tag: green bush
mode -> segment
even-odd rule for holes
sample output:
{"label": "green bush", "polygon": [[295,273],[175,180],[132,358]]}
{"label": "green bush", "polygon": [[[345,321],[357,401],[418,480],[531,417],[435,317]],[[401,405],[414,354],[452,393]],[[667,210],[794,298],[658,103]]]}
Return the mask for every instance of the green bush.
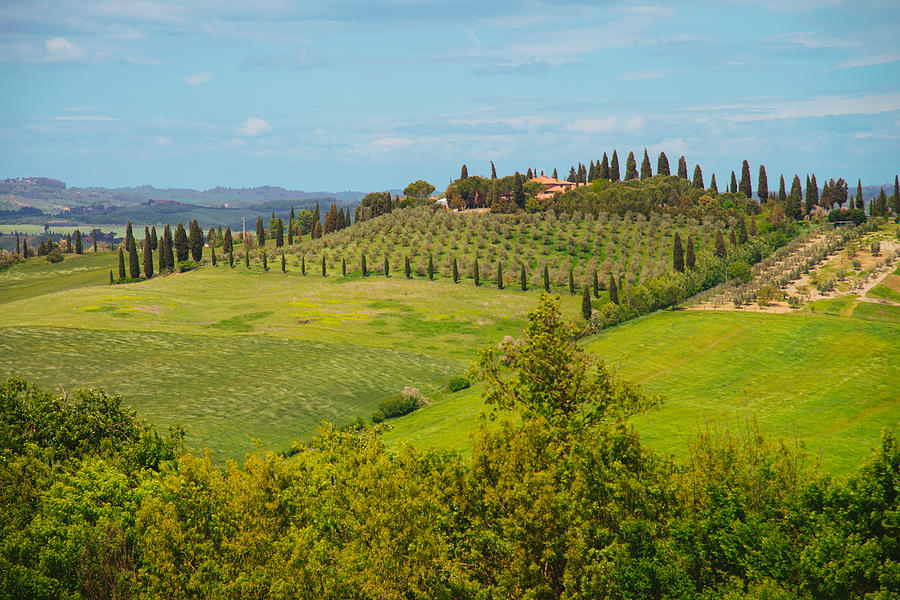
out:
{"label": "green bush", "polygon": [[470,387],[470,382],[467,378],[463,377],[453,377],[448,383],[447,388],[452,392],[456,392],[463,389]]}
{"label": "green bush", "polygon": [[176,264],[176,271],[180,273],[187,272],[197,268],[197,264],[191,261],[181,261]]}
{"label": "green bush", "polygon": [[372,421],[377,424],[383,422],[385,419],[385,415],[380,409],[376,409],[371,416]]}
{"label": "green bush", "polygon": [[728,276],[732,279],[739,279],[746,283],[752,278],[751,268],[746,262],[740,261],[736,261],[728,264]]}
{"label": "green bush", "polygon": [[393,418],[405,415],[415,410],[418,406],[418,399],[412,395],[396,394],[385,400],[378,405],[378,411],[382,412],[385,419]]}

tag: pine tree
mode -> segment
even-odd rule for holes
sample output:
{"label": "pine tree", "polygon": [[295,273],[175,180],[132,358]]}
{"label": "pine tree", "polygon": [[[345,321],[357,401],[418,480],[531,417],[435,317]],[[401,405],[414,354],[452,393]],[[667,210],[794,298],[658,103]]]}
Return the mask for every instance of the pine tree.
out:
{"label": "pine tree", "polygon": [[407,256],[405,257],[404,258],[404,273],[406,278],[409,279],[411,278],[411,269],[410,260],[408,256]]}
{"label": "pine tree", "polygon": [[802,207],[801,200],[802,196],[801,187],[799,176],[795,175],[792,184],[791,192],[787,204],[786,214],[791,218],[795,220],[798,220],[802,219]]}
{"label": "pine tree", "polygon": [[494,161],[490,161],[491,165],[491,179],[497,179],[497,174],[495,166],[493,162]]}
{"label": "pine tree", "polygon": [[434,273],[433,258],[430,252],[429,254],[428,261],[428,274],[429,280],[433,280],[434,276]]}
{"label": "pine tree", "polygon": [[480,282],[480,276],[478,259],[476,258],[474,262],[473,269],[473,278],[475,286],[479,286]]}
{"label": "pine tree", "polygon": [[778,201],[783,207],[786,203],[787,199],[785,188],[785,183],[783,173],[780,177],[780,180],[778,196]]}
{"label": "pine tree", "polygon": [[636,160],[634,156],[633,151],[631,151],[628,156],[626,160],[626,167],[625,180],[627,181],[637,179],[638,175],[637,170]]}
{"label": "pine tree", "polygon": [[229,253],[233,251],[233,235],[229,225],[226,230],[223,236],[223,252]]}
{"label": "pine tree", "polygon": [[592,273],[593,294],[595,298],[599,298],[599,287],[598,274],[595,268]]}
{"label": "pine tree", "polygon": [[685,268],[684,259],[684,252],[681,238],[679,232],[676,232],[674,237],[673,258],[673,265],[676,272],[684,272]]}
{"label": "pine tree", "polygon": [[718,190],[716,178],[715,173],[713,173],[711,177],[710,184],[710,188],[708,188],[714,192],[714,193],[718,194]]}
{"label": "pine tree", "polygon": [[740,244],[744,244],[748,242],[748,237],[746,223],[743,217],[740,217],[738,221],[738,241]]}
{"label": "pine tree", "polygon": [[[154,275],[153,264],[153,258],[151,245],[145,242],[143,250],[143,265],[144,275],[147,279],[151,279]],[[146,237],[149,238],[149,231]]]}
{"label": "pine tree", "polygon": [[751,215],[749,218],[749,222],[748,231],[749,235],[754,237],[757,235],[756,222],[755,217]]}
{"label": "pine tree", "polygon": [[647,179],[652,177],[652,171],[651,167],[648,153],[646,148],[645,148],[643,161],[641,167],[641,180]]}
{"label": "pine tree", "polygon": [[120,245],[118,252],[118,272],[119,280],[125,280],[126,274],[123,250]]}
{"label": "pine tree", "polygon": [[498,261],[496,278],[497,284],[498,289],[503,289],[503,278],[502,265],[502,261]]}
{"label": "pine tree", "polygon": [[735,173],[733,170],[731,173],[731,179],[729,188],[729,192],[735,194],[737,193],[738,189],[737,181],[736,178]]}
{"label": "pine tree", "polygon": [[[76,254],[80,255],[83,254],[83,242],[80,230],[75,230],[75,245],[74,249]],[[17,244],[17,254],[18,252],[18,243]],[[16,241],[18,242],[18,236]]]}
{"label": "pine tree", "polygon": [[543,287],[545,292],[550,292],[550,286],[549,271],[546,262],[543,269]]}
{"label": "pine tree", "polygon": [[661,175],[670,176],[670,167],[668,159],[664,152],[660,152],[658,159],[657,174]]}
{"label": "pine tree", "polygon": [[685,254],[685,267],[688,269],[692,269],[695,267],[696,261],[694,243],[692,236],[689,236],[687,242],[687,246]]}
{"label": "pine tree", "polygon": [[188,240],[190,251],[192,261],[199,263],[202,259],[203,239],[203,235],[196,220],[192,220],[189,225],[189,240]]}
{"label": "pine tree", "polygon": [[141,278],[140,269],[140,265],[135,242],[133,236],[130,245],[127,249],[129,257],[129,274],[132,279],[137,280]]}
{"label": "pine tree", "polygon": [[[610,179],[610,171],[608,158],[606,152],[604,152],[598,171],[598,176],[603,179]],[[554,178],[555,176],[555,170],[554,172]]]}
{"label": "pine tree", "polygon": [[685,158],[683,155],[679,158],[678,167],[678,174],[677,176],[683,179],[687,180],[688,176],[687,167]]}
{"label": "pine tree", "polygon": [[266,235],[264,226],[261,217],[258,216],[256,224],[256,229],[257,243],[260,248],[264,248],[266,240]]}
{"label": "pine tree", "polygon": [[759,169],[757,191],[758,199],[763,203],[767,202],[769,194],[767,176],[765,166],[761,164]]}
{"label": "pine tree", "polygon": [[715,242],[715,255],[720,258],[724,258],[727,253],[724,237],[721,230],[717,230]]}
{"label": "pine tree", "polygon": [[458,283],[459,277],[457,261],[455,255],[452,260],[452,279],[454,283]]}
{"label": "pine tree", "polygon": [[464,180],[468,178],[468,173],[466,164],[463,164],[461,169],[460,180]]}
{"label": "pine tree", "polygon": [[733,248],[737,246],[737,241],[735,235],[734,229],[731,229],[729,233],[729,240]]}
{"label": "pine tree", "polygon": [[748,161],[744,160],[742,164],[742,172],[739,190],[748,199],[752,197],[752,190],[750,176],[750,170]]}
{"label": "pine tree", "polygon": [[590,321],[592,310],[591,298],[590,295],[589,288],[586,284],[583,288],[582,303],[582,315],[586,321]]}
{"label": "pine tree", "polygon": [[520,283],[521,291],[527,291],[527,282],[526,273],[525,269],[524,264],[520,263]]}
{"label": "pine tree", "polygon": [[368,274],[367,269],[366,258],[365,253],[361,253],[361,270],[363,277],[367,277]]}
{"label": "pine tree", "polygon": [[276,223],[276,247],[283,247],[284,243],[284,227],[282,219],[278,219]]}
{"label": "pine tree", "polygon": [[189,256],[189,247],[186,233],[182,223],[178,222],[174,236],[174,247],[178,262],[187,261]]}
{"label": "pine tree", "polygon": [[[286,259],[284,254],[282,254],[281,257],[281,269],[282,273],[286,273]],[[213,251],[213,256],[215,256],[215,254]]]}
{"label": "pine tree", "polygon": [[693,180],[692,184],[694,188],[700,189],[704,188],[702,171],[700,166],[698,163],[695,167],[693,175]]}
{"label": "pine tree", "polygon": [[619,305],[618,291],[618,287],[614,275],[610,274],[608,287],[609,293],[609,298],[610,302]]}
{"label": "pine tree", "polygon": [[574,295],[575,291],[574,276],[573,267],[570,266],[569,273],[568,281],[569,287],[569,291],[570,295]]}
{"label": "pine tree", "polygon": [[342,257],[342,276],[345,277],[347,276],[346,260],[345,257]]}
{"label": "pine tree", "polygon": [[618,151],[614,150],[611,161],[609,167],[609,179],[612,181],[620,181],[620,176],[619,161],[617,156],[617,152]]}

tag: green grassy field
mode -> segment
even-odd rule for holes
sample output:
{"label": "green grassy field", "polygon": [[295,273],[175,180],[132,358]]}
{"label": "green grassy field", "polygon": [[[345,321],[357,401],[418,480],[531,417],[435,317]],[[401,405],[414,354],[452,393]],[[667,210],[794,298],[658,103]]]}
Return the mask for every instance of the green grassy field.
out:
{"label": "green grassy field", "polygon": [[[183,423],[193,447],[209,446],[217,456],[239,456],[253,448],[252,437],[277,450],[288,448],[292,440],[306,438],[324,418],[341,423],[369,415],[380,400],[410,384],[429,395],[466,369],[479,347],[520,330],[526,313],[536,304],[538,293],[448,282],[376,277],[327,277],[221,267],[200,270],[122,286],[65,287],[61,271],[34,258],[5,272],[10,284],[0,291],[0,376],[19,375],[48,388],[93,386],[123,395],[141,416],[160,426]],[[577,316],[581,297],[564,297],[564,306],[569,317]],[[36,281],[47,286],[39,297],[19,291]],[[59,264],[93,264],[87,257]]]}
{"label": "green grassy field", "polygon": [[89,252],[81,256],[66,253],[64,262],[49,264],[44,256],[32,258],[0,272],[0,305],[11,302],[80,287],[100,285],[108,282],[108,270],[117,268],[117,253],[103,252],[95,254]]}

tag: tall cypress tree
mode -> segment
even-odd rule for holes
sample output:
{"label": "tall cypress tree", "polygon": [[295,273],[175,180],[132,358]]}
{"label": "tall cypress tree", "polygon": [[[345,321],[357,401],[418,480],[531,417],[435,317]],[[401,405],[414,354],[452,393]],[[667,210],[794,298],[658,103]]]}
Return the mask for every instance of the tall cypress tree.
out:
{"label": "tall cypress tree", "polygon": [[189,246],[186,232],[181,222],[178,222],[174,236],[174,247],[178,262],[182,262],[188,260],[189,254]]}
{"label": "tall cypress tree", "polygon": [[434,271],[433,258],[431,253],[429,253],[428,262],[428,274],[429,280],[433,280],[434,276]]}
{"label": "tall cypress tree", "polygon": [[668,159],[664,152],[660,152],[658,159],[657,174],[661,175],[670,176],[670,167]]}
{"label": "tall cypress tree", "polygon": [[211,263],[213,267],[217,267],[217,258],[215,250],[215,246],[211,246]]}
{"label": "tall cypress tree", "polygon": [[786,214],[791,218],[795,220],[799,220],[802,219],[802,205],[801,201],[802,197],[801,187],[801,183],[798,175],[795,175],[792,184],[791,192],[787,204]]}
{"label": "tall cypress tree", "polygon": [[[154,274],[153,265],[153,258],[151,245],[145,242],[143,250],[143,264],[144,276],[148,279],[152,278]],[[147,237],[149,243],[149,231]]]}
{"label": "tall cypress tree", "polygon": [[614,150],[611,161],[609,167],[609,179],[612,181],[620,181],[620,175],[619,162],[616,149]]}
{"label": "tall cypress tree", "polygon": [[550,292],[550,283],[548,267],[546,263],[545,263],[543,271],[543,287],[545,292]]}
{"label": "tall cypress tree", "polygon": [[743,217],[739,217],[738,222],[738,232],[737,236],[739,244],[744,244],[748,242],[748,237],[746,223]]}
{"label": "tall cypress tree", "polygon": [[455,255],[452,260],[452,279],[454,283],[458,283],[459,277],[457,261]]}
{"label": "tall cypress tree", "polygon": [[557,170],[555,167],[552,174],[552,178],[554,179],[558,179],[558,175]]}
{"label": "tall cypress tree", "polygon": [[125,279],[126,274],[124,258],[124,254],[122,249],[120,245],[118,252],[118,274],[119,280]]}
{"label": "tall cypress tree", "polygon": [[495,166],[493,162],[494,161],[490,161],[491,167],[491,179],[497,179],[497,174]]}
{"label": "tall cypress tree", "polygon": [[249,248],[247,249],[246,249],[244,254],[245,260],[245,267],[250,270],[250,258],[249,256],[250,252]]}
{"label": "tall cypress tree", "polygon": [[685,267],[688,269],[694,269],[696,260],[694,246],[694,242],[692,236],[689,236],[687,242],[687,246],[685,254]]}
{"label": "tall cypress tree", "polygon": [[[283,253],[281,256],[281,269],[282,273],[286,273],[286,261],[285,256]],[[215,252],[213,250],[213,257],[215,256]]]}
{"label": "tall cypress tree", "polygon": [[894,193],[891,200],[891,207],[893,211],[895,216],[900,216],[900,178],[895,173]]}
{"label": "tall cypress tree", "polygon": [[742,172],[739,190],[748,199],[752,197],[752,192],[750,176],[750,170],[748,161],[744,160],[742,164]]}
{"label": "tall cypress tree", "polygon": [[503,282],[502,261],[498,260],[497,271],[496,277],[498,289],[503,289]]}
{"label": "tall cypress tree", "polygon": [[67,232],[66,243],[66,252],[71,254],[74,250],[74,245],[72,241],[71,234]]}
{"label": "tall cypress tree", "polygon": [[304,255],[302,256],[301,257],[301,273],[304,277],[306,275],[305,260],[305,255]]}
{"label": "tall cypress tree", "polygon": [[[262,264],[264,272],[267,272],[268,270],[267,252],[264,250],[262,250],[261,253]],[[324,266],[324,255],[323,257],[323,268]]]}
{"label": "tall cypress tree", "polygon": [[814,206],[819,204],[819,193],[818,186],[815,173],[813,173],[810,180],[810,184],[812,192],[813,204]]}
{"label": "tall cypress tree", "polygon": [[321,236],[320,232],[321,222],[320,209],[318,201],[317,201],[314,209],[310,227],[311,238],[315,239]]}
{"label": "tall cypress tree", "polygon": [[633,151],[631,151],[628,156],[626,160],[626,167],[625,180],[627,181],[637,179],[638,175],[636,161]]}
{"label": "tall cypress tree", "polygon": [[520,263],[520,283],[521,291],[527,291],[527,281],[525,268],[523,263]]}
{"label": "tall cypress tree", "polygon": [[266,241],[266,237],[265,228],[262,221],[261,217],[258,216],[256,224],[256,229],[257,243],[260,248],[264,248]]}
{"label": "tall cypress tree", "polygon": [[140,265],[135,242],[133,236],[129,247],[128,245],[129,265],[129,273],[131,278],[136,280],[141,278],[140,269]]}
{"label": "tall cypress tree", "polygon": [[384,268],[384,274],[386,278],[389,277],[390,271],[389,260],[387,254],[385,254],[384,259],[383,270]]}
{"label": "tall cypress tree", "polygon": [[694,188],[700,189],[704,188],[702,171],[700,166],[698,163],[695,167],[693,175],[693,180],[692,184]]}
{"label": "tall cypress tree", "polygon": [[[293,235],[294,229],[296,226],[294,218],[290,218],[287,230],[287,245],[292,246],[294,242]],[[293,206],[292,211],[293,213]]]}
{"label": "tall cypress tree", "polygon": [[468,173],[466,164],[463,164],[461,169],[460,180],[464,180],[468,178]]}
{"label": "tall cypress tree", "polygon": [[643,180],[652,177],[652,171],[651,167],[648,153],[645,147],[644,155],[641,167],[641,173],[640,177],[642,181]]}
{"label": "tall cypress tree", "polygon": [[234,261],[233,250],[229,250],[228,255],[229,268],[233,268],[234,266]]}
{"label": "tall cypress tree", "polygon": [[679,232],[676,232],[674,237],[673,258],[673,265],[676,272],[684,272],[685,268],[684,259],[684,252],[681,238]]}
{"label": "tall cypress tree", "polygon": [[757,194],[761,202],[763,203],[767,202],[769,194],[767,176],[765,166],[761,164],[759,170],[757,190]]}
{"label": "tall cypress tree", "polygon": [[474,283],[476,287],[480,285],[480,278],[479,265],[477,256],[474,261],[473,270],[473,277]]}
{"label": "tall cypress tree", "polygon": [[806,175],[806,185],[804,197],[804,203],[803,214],[807,215],[811,214],[814,204],[812,192],[812,188],[809,175]]}
{"label": "tall cypress tree", "polygon": [[327,272],[326,259],[325,255],[323,252],[321,259],[321,272],[323,277],[327,277]]}
{"label": "tall cypress tree", "polygon": [[342,276],[345,277],[347,276],[346,261],[345,257],[342,256]]}
{"label": "tall cypress tree", "polygon": [[687,180],[688,176],[687,167],[685,158],[683,155],[679,158],[678,167],[678,172],[677,176],[683,179]]}
{"label": "tall cypress tree", "polygon": [[410,260],[408,256],[404,256],[404,273],[406,278],[409,279],[411,278],[411,271]]}
{"label": "tall cypress tree", "polygon": [[233,252],[233,235],[229,225],[227,227],[223,236],[223,251],[227,253],[229,252]]}
{"label": "tall cypress tree", "polygon": [[199,227],[197,220],[191,220],[189,226],[189,233],[188,244],[190,249],[191,259],[195,262],[200,262],[202,258],[202,250],[204,245],[202,232]]}
{"label": "tall cypress tree", "polygon": [[731,173],[731,179],[729,188],[729,192],[735,194],[738,192],[738,187],[736,178],[735,173],[733,170]]}
{"label": "tall cypress tree", "polygon": [[608,158],[606,152],[604,152],[598,171],[598,177],[605,179],[610,179],[610,174],[609,163]]}
{"label": "tall cypress tree", "polygon": [[569,291],[570,295],[574,295],[575,293],[574,274],[572,265],[571,267],[570,265],[568,281],[569,287]]}
{"label": "tall cypress tree", "polygon": [[161,238],[159,241],[158,264],[158,271],[160,275],[164,274],[167,270],[167,266],[165,250],[165,239]]}
{"label": "tall cypress tree", "polygon": [[614,275],[610,273],[608,286],[609,294],[609,298],[610,302],[619,305],[618,288]]}
{"label": "tall cypress tree", "polygon": [[715,173],[713,173],[711,177],[709,189],[713,191],[714,193],[718,194],[718,190],[716,178]]}
{"label": "tall cypress tree", "polygon": [[367,277],[368,274],[367,269],[366,258],[365,253],[361,253],[361,270],[363,277]]}
{"label": "tall cypress tree", "polygon": [[725,258],[727,252],[724,237],[721,230],[717,230],[715,242],[715,255],[720,258]]}
{"label": "tall cypress tree", "polygon": [[513,196],[516,206],[520,209],[525,209],[525,193],[523,187],[523,183],[520,174],[516,171],[514,178]]}
{"label": "tall cypress tree", "polygon": [[592,281],[593,293],[595,298],[599,298],[599,287],[598,274],[595,268],[592,273]]}
{"label": "tall cypress tree", "polygon": [[22,241],[22,254],[24,259],[27,259],[29,256],[27,242],[27,237],[24,237]]}
{"label": "tall cypress tree", "polygon": [[778,201],[783,207],[786,203],[787,199],[785,188],[785,183],[783,173],[780,177],[780,180],[778,196]]}
{"label": "tall cypress tree", "polygon": [[98,250],[98,243],[97,239],[99,231],[99,229],[94,229],[92,232],[92,250],[95,254]]}
{"label": "tall cypress tree", "polygon": [[276,223],[276,247],[283,247],[284,243],[284,228],[283,221],[279,218]]}
{"label": "tall cypress tree", "polygon": [[[76,229],[75,234],[75,253],[79,255],[83,254],[83,244],[82,237],[80,231]],[[17,254],[18,252],[18,235],[17,237]]]}
{"label": "tall cypress tree", "polygon": [[16,237],[16,254],[21,254],[21,247],[19,234],[17,232]]}
{"label": "tall cypress tree", "polygon": [[135,240],[133,234],[131,221],[129,220],[127,223],[124,243],[125,251],[127,252]]}
{"label": "tall cypress tree", "polygon": [[584,285],[583,289],[582,302],[582,315],[586,321],[590,321],[591,316],[592,312],[592,307],[590,294],[588,285]]}
{"label": "tall cypress tree", "polygon": [[[865,206],[865,202],[861,183],[861,179],[858,179],[857,194],[857,208],[864,210]],[[823,191],[823,199],[825,198],[825,194]]]}

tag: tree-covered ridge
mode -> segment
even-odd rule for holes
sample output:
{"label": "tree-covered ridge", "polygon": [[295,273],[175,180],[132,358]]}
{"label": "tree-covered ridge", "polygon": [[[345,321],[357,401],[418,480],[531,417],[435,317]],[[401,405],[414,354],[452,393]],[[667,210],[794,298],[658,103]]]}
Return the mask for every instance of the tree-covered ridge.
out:
{"label": "tree-covered ridge", "polygon": [[[147,445],[160,452],[136,453],[147,435],[97,436],[91,427],[71,427],[82,451],[68,454],[69,442],[51,434],[19,439],[20,413],[39,420],[59,410],[52,397],[13,380],[0,385],[2,430],[0,441],[0,595],[13,598],[187,597],[448,598],[889,598],[900,592],[896,571],[899,452],[895,435],[887,431],[872,458],[844,483],[821,477],[792,446],[767,441],[751,430],[699,433],[684,464],[675,464],[645,448],[625,417],[657,402],[584,353],[552,299],[544,296],[521,337],[484,351],[472,371],[486,381],[490,400],[514,413],[499,412],[500,423],[477,431],[470,456],[403,447],[395,453],[386,450],[376,430],[321,428],[319,436],[292,458],[262,453],[221,468],[166,441]],[[91,423],[103,412],[84,402],[68,407],[69,421]],[[119,423],[124,432],[143,429],[115,410],[100,423]]]}

